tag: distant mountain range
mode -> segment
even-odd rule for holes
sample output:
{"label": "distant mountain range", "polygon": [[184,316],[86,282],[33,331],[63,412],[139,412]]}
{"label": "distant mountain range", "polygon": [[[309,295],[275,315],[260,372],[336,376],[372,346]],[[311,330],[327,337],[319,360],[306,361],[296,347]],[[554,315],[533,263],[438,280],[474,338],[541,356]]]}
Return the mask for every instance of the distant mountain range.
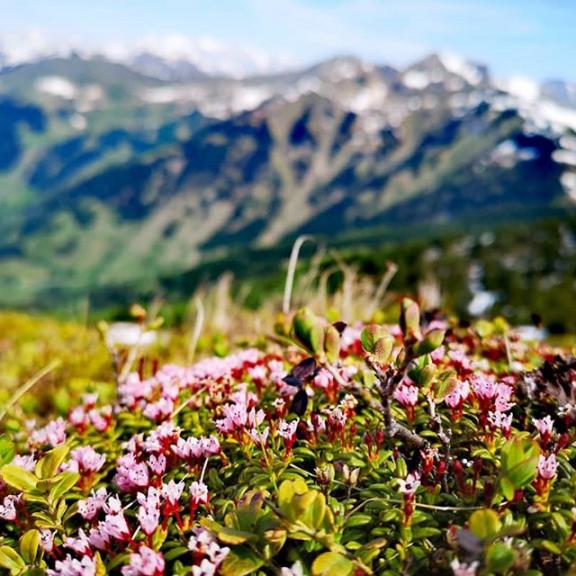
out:
{"label": "distant mountain range", "polygon": [[259,74],[265,74],[282,71],[295,66],[294,62],[286,57],[273,58],[256,50],[243,47],[225,44],[210,38],[194,38],[181,34],[150,35],[132,43],[110,43],[95,47],[67,41],[57,41],[38,32],[33,32],[26,35],[0,38],[0,67],[12,67],[53,58],[69,58],[76,56],[85,59],[102,59],[123,64],[143,74],[153,76],[165,81],[191,80],[206,76],[244,77]]}
{"label": "distant mountain range", "polygon": [[241,74],[216,59],[212,68],[185,50],[150,50],[115,58],[62,52],[59,57],[30,56],[19,63],[6,55],[0,75],[0,305],[26,305],[53,291],[80,293],[102,286],[153,282],[159,275],[179,274],[206,259],[226,255],[231,247],[270,246],[304,232],[335,237],[385,227],[395,230],[515,219],[572,209],[576,197],[576,90],[562,81],[540,85],[521,79],[495,82],[486,67],[443,54],[433,54],[403,69],[369,64],[353,57],[335,58],[302,70],[261,63],[261,69],[281,70],[263,75],[252,61]]}

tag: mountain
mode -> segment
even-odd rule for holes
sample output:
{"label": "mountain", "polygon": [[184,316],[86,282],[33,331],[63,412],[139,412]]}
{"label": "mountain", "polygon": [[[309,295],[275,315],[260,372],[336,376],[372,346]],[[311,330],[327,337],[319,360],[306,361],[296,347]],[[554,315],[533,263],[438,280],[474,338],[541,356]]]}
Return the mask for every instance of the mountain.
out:
{"label": "mountain", "polygon": [[77,56],[87,60],[94,59],[103,59],[127,66],[137,72],[167,81],[184,81],[193,80],[201,76],[238,78],[272,73],[295,67],[290,58],[282,57],[273,58],[257,50],[235,45],[229,45],[208,37],[193,38],[179,33],[149,35],[135,42],[122,43],[116,42],[91,46],[49,37],[36,30],[28,34],[8,35],[4,34],[0,39],[0,69],[13,67],[49,59],[61,58],[65,59]]}
{"label": "mountain", "polygon": [[199,67],[185,68],[177,78],[152,56],[143,65],[159,67],[154,74],[102,57],[47,58],[5,69],[0,75],[0,213],[0,304],[27,305],[54,293],[62,295],[127,284],[152,285],[160,275],[173,275],[242,247],[269,247],[303,233],[345,238],[382,229],[402,234],[511,219],[525,219],[571,210],[576,196],[576,109],[549,95],[546,89],[517,79],[505,83],[493,81],[486,67],[446,54],[433,54],[402,70],[370,64],[352,56],[339,57],[302,69],[239,78],[209,75]]}
{"label": "mountain", "polygon": [[567,82],[560,80],[552,80],[545,82],[542,86],[542,94],[546,97],[560,105],[570,107],[576,108],[576,84]]}

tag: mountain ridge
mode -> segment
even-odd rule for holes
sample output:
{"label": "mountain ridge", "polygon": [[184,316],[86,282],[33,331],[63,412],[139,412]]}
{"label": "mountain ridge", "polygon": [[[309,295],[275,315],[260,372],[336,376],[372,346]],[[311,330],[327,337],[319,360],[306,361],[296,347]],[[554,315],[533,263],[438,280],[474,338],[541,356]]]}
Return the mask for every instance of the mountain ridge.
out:
{"label": "mountain ridge", "polygon": [[523,207],[532,211],[570,210],[576,193],[575,151],[576,110],[550,99],[543,90],[523,92],[521,83],[509,90],[494,81],[485,67],[441,54],[433,54],[401,70],[369,64],[350,56],[334,58],[303,69],[241,79],[198,75],[192,80],[174,82],[149,77],[107,60],[51,59],[0,72],[0,103],[19,111],[35,105],[46,124],[35,135],[28,130],[24,111],[3,128],[10,137],[11,168],[0,170],[0,201],[5,209],[0,217],[0,289],[6,303],[17,292],[22,301],[32,301],[49,285],[91,287],[151,281],[159,275],[176,274],[236,247],[266,247],[303,233],[331,235],[388,224],[412,226],[460,222]]}

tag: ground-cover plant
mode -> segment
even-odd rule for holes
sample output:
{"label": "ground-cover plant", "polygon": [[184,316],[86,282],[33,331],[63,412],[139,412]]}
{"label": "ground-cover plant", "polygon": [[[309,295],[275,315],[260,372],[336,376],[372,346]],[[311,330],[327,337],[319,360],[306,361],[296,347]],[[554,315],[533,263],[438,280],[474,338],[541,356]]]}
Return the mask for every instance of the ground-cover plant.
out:
{"label": "ground-cover plant", "polygon": [[403,300],[398,325],[353,326],[329,322],[306,310],[279,318],[272,342],[224,356],[205,359],[189,367],[138,362],[130,370],[118,365],[117,393],[113,402],[103,403],[96,394],[88,394],[62,418],[41,422],[23,421],[0,439],[0,565],[9,574],[160,576],[164,574],[241,576],[245,574],[317,575],[406,574],[562,574],[576,567],[575,435],[576,423],[576,360],[542,344],[529,344],[519,339],[502,319],[464,328],[437,315],[421,314],[416,302]]}

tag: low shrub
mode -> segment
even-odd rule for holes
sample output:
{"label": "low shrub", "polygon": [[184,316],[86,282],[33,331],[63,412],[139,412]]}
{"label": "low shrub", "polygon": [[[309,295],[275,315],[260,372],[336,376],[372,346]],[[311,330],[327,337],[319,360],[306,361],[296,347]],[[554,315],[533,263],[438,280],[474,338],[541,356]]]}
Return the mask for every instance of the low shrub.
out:
{"label": "low shrub", "polygon": [[524,343],[502,320],[464,328],[443,319],[422,318],[416,302],[403,300],[399,325],[362,327],[328,323],[306,310],[279,319],[275,336],[268,345],[202,361],[184,368],[168,364],[156,370],[141,361],[137,371],[121,370],[114,402],[103,405],[96,394],[89,394],[64,417],[41,423],[23,421],[0,439],[0,565],[10,574],[159,576],[163,574],[241,576],[247,574],[338,576],[369,574],[560,574],[576,568],[576,512],[575,501],[576,361],[543,344]]}

